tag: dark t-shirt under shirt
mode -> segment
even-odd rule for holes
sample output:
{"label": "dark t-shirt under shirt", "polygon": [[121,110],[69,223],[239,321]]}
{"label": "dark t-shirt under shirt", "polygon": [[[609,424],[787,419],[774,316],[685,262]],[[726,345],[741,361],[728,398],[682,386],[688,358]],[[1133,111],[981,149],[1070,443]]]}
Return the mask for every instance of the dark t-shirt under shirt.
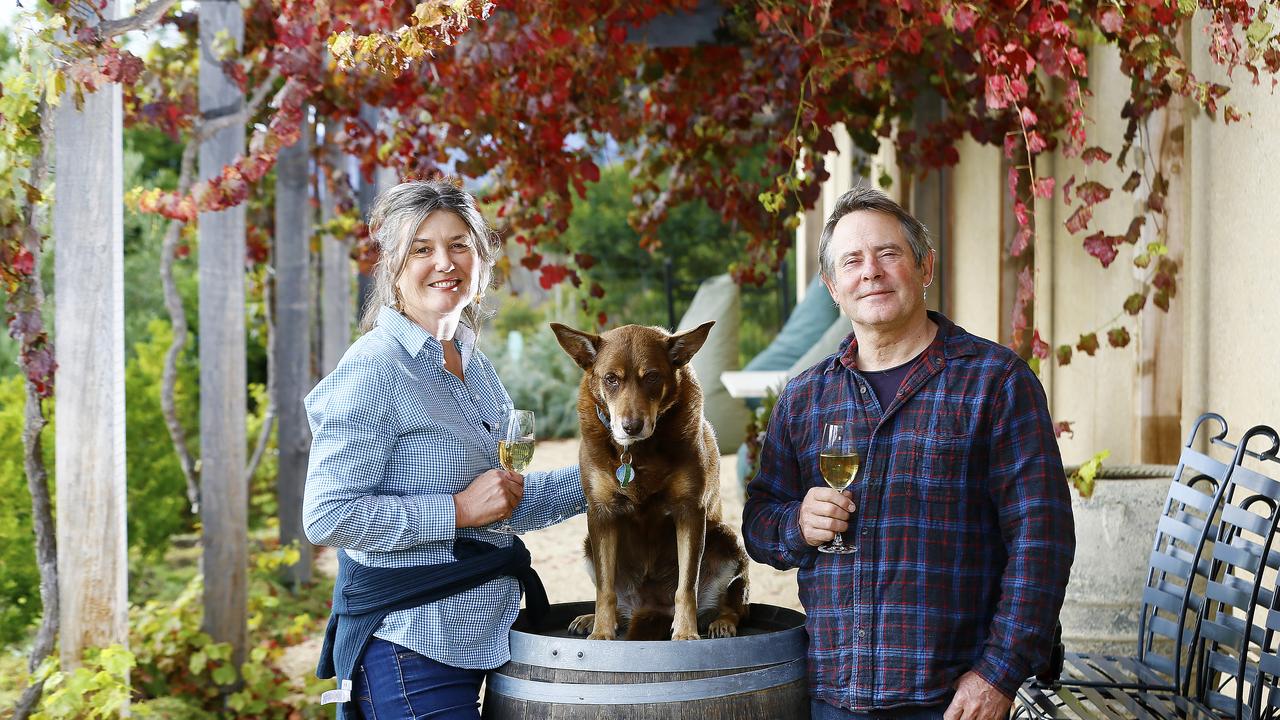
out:
{"label": "dark t-shirt under shirt", "polygon": [[871,386],[880,406],[882,411],[888,408],[910,369],[923,355],[923,350],[919,355],[898,366],[880,371],[861,371]]}

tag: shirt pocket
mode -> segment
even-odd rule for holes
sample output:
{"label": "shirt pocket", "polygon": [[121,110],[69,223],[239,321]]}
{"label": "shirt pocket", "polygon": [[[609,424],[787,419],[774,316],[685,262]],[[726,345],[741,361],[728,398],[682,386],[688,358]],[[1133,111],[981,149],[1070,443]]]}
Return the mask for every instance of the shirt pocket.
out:
{"label": "shirt pocket", "polygon": [[973,480],[972,471],[975,444],[972,432],[963,419],[935,417],[923,431],[915,434],[914,443],[920,451],[919,462],[920,473],[911,484],[913,495],[919,500],[932,505],[950,504],[954,505],[966,499]]}

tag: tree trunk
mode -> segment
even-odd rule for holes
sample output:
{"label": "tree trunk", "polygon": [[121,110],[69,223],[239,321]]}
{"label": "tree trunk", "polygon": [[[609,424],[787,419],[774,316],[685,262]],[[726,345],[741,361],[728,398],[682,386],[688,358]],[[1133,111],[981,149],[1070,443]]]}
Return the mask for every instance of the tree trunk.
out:
{"label": "tree trunk", "polygon": [[[42,387],[32,380],[32,351],[52,352],[44,327],[41,312],[45,297],[41,276],[43,235],[37,230],[43,223],[36,203],[29,203],[24,213],[24,245],[35,261],[35,266],[24,287],[11,295],[5,308],[13,313],[19,329],[15,337],[21,344],[26,396],[23,438],[25,471],[31,500],[36,559],[40,574],[41,623],[33,642],[28,661],[28,670],[33,673],[53,651],[60,621],[57,567],[56,533],[46,467],[43,460],[42,432],[47,424],[43,400],[53,390],[51,385]],[[32,160],[30,179],[31,186],[42,189],[46,187],[48,151],[51,147],[53,109],[41,101],[40,108],[39,146],[41,150]],[[24,689],[12,711],[11,720],[26,720],[34,711],[43,691],[44,682],[34,682]]]}
{"label": "tree trunk", "polygon": [[297,541],[301,554],[299,561],[285,569],[285,578],[294,586],[310,582],[312,547],[303,532],[301,511],[311,437],[302,400],[311,387],[309,313],[311,209],[309,198],[309,133],[304,130],[297,144],[281,150],[277,163],[274,258],[276,291],[276,318],[275,363],[278,418],[278,472],[277,485],[280,541],[282,546]]}
{"label": "tree trunk", "polygon": [[[334,369],[351,342],[353,273],[348,240],[327,235],[321,239],[321,358],[320,375],[326,375]],[[346,174],[341,171],[342,156],[331,138],[327,138],[323,156],[332,173],[327,183],[322,181],[321,214],[327,220],[337,215],[337,200],[349,193],[349,188],[340,185],[348,182]]]}
{"label": "tree trunk", "polygon": [[[226,210],[199,214],[199,329],[201,452],[201,511],[203,527],[204,628],[215,641],[231,643],[236,668],[244,661],[247,643],[247,488],[244,475],[246,452],[245,285],[245,211],[242,205]],[[199,6],[200,28],[199,108],[206,120],[240,111],[244,102],[243,93],[225,73],[215,49],[220,32],[229,36],[237,50],[243,46],[243,8],[239,3],[205,0]],[[209,136],[200,146],[199,173],[202,178],[216,176],[245,149],[244,123],[236,123]]]}
{"label": "tree trunk", "polygon": [[[86,648],[128,643],[123,276],[122,107],[120,86],[111,83],[86,96],[79,110],[68,92],[55,114],[55,191],[53,209],[53,234],[55,250],[56,346],[61,349],[56,377],[56,512],[60,614],[60,651],[63,669],[78,667]],[[113,1],[102,10],[104,19],[115,19],[118,9]]]}

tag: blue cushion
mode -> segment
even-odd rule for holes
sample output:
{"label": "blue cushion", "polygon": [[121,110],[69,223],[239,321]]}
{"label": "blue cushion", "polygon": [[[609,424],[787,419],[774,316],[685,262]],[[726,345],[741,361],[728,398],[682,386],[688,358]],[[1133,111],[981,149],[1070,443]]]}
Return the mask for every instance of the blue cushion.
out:
{"label": "blue cushion", "polygon": [[774,340],[763,350],[746,364],[744,370],[788,370],[816,343],[839,316],[839,311],[818,274],[810,283],[803,299],[795,308]]}

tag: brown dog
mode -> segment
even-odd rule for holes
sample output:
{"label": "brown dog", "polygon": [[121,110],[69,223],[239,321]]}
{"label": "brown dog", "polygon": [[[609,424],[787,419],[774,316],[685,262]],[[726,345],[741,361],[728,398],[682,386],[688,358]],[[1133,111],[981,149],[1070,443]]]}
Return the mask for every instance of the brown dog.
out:
{"label": "brown dog", "polygon": [[721,520],[717,446],[711,425],[702,417],[702,392],[688,361],[707,339],[712,321],[684,333],[671,335],[659,328],[626,325],[595,336],[552,322],[559,343],[586,373],[581,383],[578,406],[581,426],[580,467],[588,505],[588,532],[584,550],[596,589],[595,615],[580,616],[570,626],[570,631],[597,639],[615,639],[619,619],[628,620],[626,639],[683,639],[699,639],[699,614],[704,618],[706,632],[713,637],[732,637],[747,612],[747,557],[734,531]]}

